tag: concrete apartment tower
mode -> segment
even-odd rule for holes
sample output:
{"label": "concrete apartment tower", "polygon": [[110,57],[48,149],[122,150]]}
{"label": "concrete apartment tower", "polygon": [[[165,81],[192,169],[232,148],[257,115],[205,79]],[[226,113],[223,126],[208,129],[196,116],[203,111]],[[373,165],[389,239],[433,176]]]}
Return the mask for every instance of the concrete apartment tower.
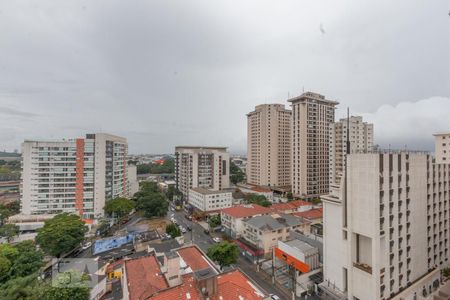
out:
{"label": "concrete apartment tower", "polygon": [[330,125],[334,123],[335,113],[335,108],[338,102],[326,99],[323,95],[310,92],[306,92],[299,96],[287,100],[291,102],[292,110],[292,173],[291,177],[292,185],[292,191],[295,196],[306,198],[313,198],[328,193],[329,189],[329,157],[330,135]]}
{"label": "concrete apartment tower", "polygon": [[373,138],[374,139],[373,125],[363,121],[362,116],[350,116],[352,117],[341,119],[337,122],[330,125],[330,176],[329,180],[330,184],[335,184],[339,185],[344,170],[345,158],[347,151],[347,132],[349,133],[350,153],[363,153],[372,152],[374,144]]}
{"label": "concrete apartment tower", "polygon": [[189,189],[199,187],[214,190],[221,190],[229,187],[230,183],[229,178],[229,165],[230,157],[226,147],[204,147],[182,146],[177,146],[175,149],[175,172],[176,188],[182,192],[185,200],[189,200]]}
{"label": "concrete apartment tower", "polygon": [[450,164],[436,163],[432,156],[426,153],[389,151],[380,153],[349,154],[347,158],[347,169],[341,181],[341,185],[330,194],[322,197],[324,209],[324,281],[320,288],[333,299],[362,299],[366,300],[393,299],[429,299],[430,294],[440,285],[441,270],[449,265],[450,213]]}
{"label": "concrete apartment tower", "polygon": [[129,183],[127,171],[127,159],[128,144],[125,138],[103,133],[87,134],[85,138],[55,141],[35,141],[27,140],[22,145],[22,161],[21,212],[26,215],[56,214],[64,212],[76,212],[85,219],[93,219],[104,215],[105,202],[116,197],[124,197],[129,196]]}
{"label": "concrete apartment tower", "polygon": [[291,111],[286,109],[283,104],[263,104],[255,107],[255,110],[247,114],[247,169],[246,167],[247,182],[251,184],[265,186],[279,186],[283,187],[291,184],[291,117]]}
{"label": "concrete apartment tower", "polygon": [[450,163],[450,133],[439,133],[434,135],[435,137],[435,152],[436,162],[439,163]]}

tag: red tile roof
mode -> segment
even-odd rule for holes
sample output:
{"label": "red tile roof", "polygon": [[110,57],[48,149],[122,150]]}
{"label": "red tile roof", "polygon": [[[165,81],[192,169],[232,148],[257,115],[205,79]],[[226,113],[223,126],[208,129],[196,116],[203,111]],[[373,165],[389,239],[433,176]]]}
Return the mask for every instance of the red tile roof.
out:
{"label": "red tile roof", "polygon": [[145,299],[159,291],[169,287],[164,276],[161,272],[158,262],[154,256],[147,256],[125,261],[126,276],[128,281],[129,297],[130,300],[138,300]]}
{"label": "red tile roof", "polygon": [[301,200],[293,200],[295,201],[287,202],[290,204],[296,207],[305,206],[310,206],[314,205],[310,202],[305,201]]}
{"label": "red tile roof", "polygon": [[258,186],[255,186],[251,188],[252,191],[259,192],[268,193],[272,191],[270,189]]}
{"label": "red tile roof", "polygon": [[252,300],[256,300],[263,299],[265,296],[262,291],[258,290],[250,281],[244,274],[237,270],[231,272],[220,275],[217,277],[218,283],[218,288],[217,299],[226,300],[234,300],[239,299]]}
{"label": "red tile roof", "polygon": [[200,294],[197,288],[192,274],[183,275],[182,279],[183,283],[180,285],[170,288],[159,293],[148,299],[157,300],[182,300],[191,299],[193,300],[202,299]]}
{"label": "red tile roof", "polygon": [[194,272],[200,270],[210,267],[209,263],[206,260],[203,255],[196,247],[192,246],[188,247],[177,250],[178,253],[186,263]]}
{"label": "red tile roof", "polygon": [[272,209],[281,211],[294,210],[301,206],[312,206],[312,203],[301,200],[296,200],[294,201],[293,201],[285,203],[281,203],[273,204],[271,207]]}
{"label": "red tile roof", "polygon": [[256,204],[249,204],[247,205],[238,205],[233,207],[222,209],[222,213],[229,215],[235,218],[241,218],[253,216],[263,214],[267,214],[273,211],[271,208],[264,207]]}
{"label": "red tile roof", "polygon": [[323,218],[323,208],[319,208],[317,209],[312,209],[308,211],[303,212],[299,212],[292,214],[294,215],[308,219],[318,219]]}

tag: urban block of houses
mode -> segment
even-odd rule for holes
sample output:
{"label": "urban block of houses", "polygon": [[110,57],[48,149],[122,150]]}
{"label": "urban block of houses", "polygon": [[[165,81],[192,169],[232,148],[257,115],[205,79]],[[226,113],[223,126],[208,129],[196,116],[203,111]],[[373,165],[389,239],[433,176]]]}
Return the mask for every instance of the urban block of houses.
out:
{"label": "urban block of houses", "polygon": [[214,263],[209,260],[197,246],[188,246],[165,253],[157,253],[153,250],[145,256],[124,260],[123,273],[121,284],[124,300],[136,300],[145,299],[160,300],[195,299],[224,300],[245,299],[252,300],[267,299],[268,295],[239,270],[235,270],[223,273],[219,273]]}

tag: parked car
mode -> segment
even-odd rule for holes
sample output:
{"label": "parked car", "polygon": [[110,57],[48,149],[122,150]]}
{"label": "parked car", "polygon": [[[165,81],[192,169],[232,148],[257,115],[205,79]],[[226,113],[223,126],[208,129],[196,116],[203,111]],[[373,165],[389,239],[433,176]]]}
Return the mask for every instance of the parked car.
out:
{"label": "parked car", "polygon": [[189,225],[186,227],[188,231],[192,231],[192,229]]}
{"label": "parked car", "polygon": [[204,233],[209,235],[209,233],[210,233],[208,229],[206,229],[205,228]]}
{"label": "parked car", "polygon": [[182,227],[180,229],[183,234],[187,232],[186,228]]}
{"label": "parked car", "polygon": [[218,237],[214,237],[213,240],[215,243],[219,243],[223,240],[222,239]]}
{"label": "parked car", "polygon": [[280,300],[282,299],[278,296],[274,294],[270,294],[269,297],[270,295],[270,299],[276,300]]}
{"label": "parked car", "polygon": [[90,242],[88,242],[82,246],[82,250],[85,250],[91,247],[92,243]]}

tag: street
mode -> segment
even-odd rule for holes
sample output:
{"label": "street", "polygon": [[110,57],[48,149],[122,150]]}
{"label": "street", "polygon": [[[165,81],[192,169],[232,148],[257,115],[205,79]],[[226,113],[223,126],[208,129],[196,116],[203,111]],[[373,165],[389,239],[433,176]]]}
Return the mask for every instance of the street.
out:
{"label": "street", "polygon": [[[167,217],[169,219],[173,216],[177,223],[185,227],[190,226],[193,231],[187,231],[184,235],[186,244],[192,241],[206,253],[209,247],[215,243],[212,239],[215,235],[221,236],[221,234],[211,232],[210,235],[204,233],[204,228],[200,225],[185,218],[185,211],[169,211]],[[242,256],[240,254],[236,267],[238,267],[263,289],[270,294],[276,294],[282,299],[292,299],[291,297],[287,298],[286,291],[281,291],[273,285],[270,278],[267,278],[267,275],[263,274],[263,271],[257,272],[255,265]],[[308,298],[301,298],[297,297],[296,299],[304,299],[319,300],[318,296],[308,296]],[[229,268],[225,268],[226,271]]]}

